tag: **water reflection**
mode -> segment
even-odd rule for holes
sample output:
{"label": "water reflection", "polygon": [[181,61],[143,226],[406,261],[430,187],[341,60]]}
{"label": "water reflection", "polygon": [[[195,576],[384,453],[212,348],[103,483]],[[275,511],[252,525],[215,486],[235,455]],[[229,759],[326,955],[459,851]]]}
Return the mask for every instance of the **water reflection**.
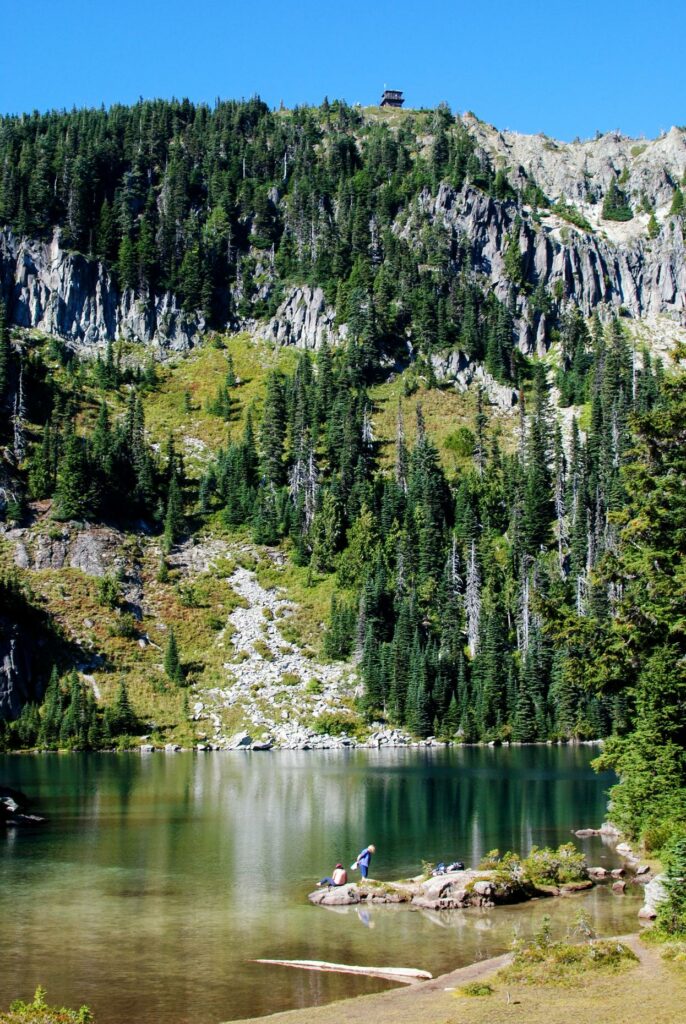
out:
{"label": "water reflection", "polygon": [[[568,841],[571,829],[602,820],[608,781],[590,771],[588,748],[542,748],[332,752],[305,752],[153,755],[91,755],[0,758],[0,779],[30,795],[51,817],[46,829],[11,834],[0,845],[0,1003],[30,992],[40,981],[55,1000],[93,1005],[102,1024],[119,1024],[122,1020],[183,1022],[225,1020],[385,988],[378,980],[286,971],[250,963],[253,958],[311,958],[412,966],[436,972],[505,950],[515,927],[534,927],[542,914],[553,910],[557,928],[564,928],[571,915],[560,900],[484,913],[472,911],[446,915],[395,908],[339,908],[328,912],[308,906],[304,895],[336,860],[348,864],[366,843],[377,844],[372,874],[386,879],[417,873],[423,861],[459,858],[472,863],[494,846],[525,852],[532,846]],[[577,900],[606,934],[635,926],[636,903],[599,889]],[[595,862],[610,864],[612,855],[597,839],[579,841]]]}

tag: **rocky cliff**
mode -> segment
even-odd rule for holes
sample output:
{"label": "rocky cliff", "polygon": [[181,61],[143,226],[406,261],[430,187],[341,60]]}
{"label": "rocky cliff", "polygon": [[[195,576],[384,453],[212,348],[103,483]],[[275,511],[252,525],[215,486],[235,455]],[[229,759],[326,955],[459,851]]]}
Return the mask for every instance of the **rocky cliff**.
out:
{"label": "rocky cliff", "polygon": [[174,296],[170,292],[149,296],[137,296],[129,289],[120,290],[113,274],[103,263],[62,249],[58,231],[54,232],[50,242],[16,237],[9,229],[0,232],[0,276],[11,321],[19,327],[32,328],[70,340],[82,346],[94,346],[110,340],[138,341],[164,349],[179,350],[188,349],[197,340],[205,327],[201,315],[190,316],[180,309]]}
{"label": "rocky cliff", "polygon": [[[647,233],[648,214],[636,213],[632,227],[611,225],[612,239],[603,222],[589,233],[570,226],[554,212],[544,212],[534,218],[531,211],[514,201],[501,202],[470,186],[458,191],[443,183],[435,196],[428,191],[421,193],[409,215],[395,224],[396,232],[411,244],[428,225],[441,224],[452,241],[469,240],[473,269],[504,303],[508,301],[511,288],[504,263],[509,236],[518,228],[518,243],[528,288],[519,299],[516,320],[518,344],[524,353],[543,353],[549,341],[545,316],[536,308],[529,295],[537,285],[543,285],[551,296],[578,304],[586,316],[623,309],[636,318],[655,318],[664,314],[686,327],[686,264],[683,228],[680,219],[666,219],[658,236],[651,240]],[[275,315],[259,332],[261,337],[279,344],[318,350],[324,339],[333,344],[345,339],[347,327],[335,325],[335,310],[326,304],[322,289],[296,285],[289,290]],[[598,221],[598,212],[588,214]]]}
{"label": "rocky cliff", "polygon": [[[438,222],[457,239],[464,237],[470,241],[473,268],[485,278],[502,301],[507,301],[510,289],[504,261],[509,237],[519,223],[517,240],[522,259],[524,276],[531,286],[542,284],[552,294],[577,303],[588,317],[595,309],[625,309],[634,317],[652,317],[667,313],[682,323],[686,323],[686,266],[683,229],[678,220],[665,225],[657,238],[650,240],[646,235],[635,237],[622,244],[611,241],[606,234],[571,229],[553,213],[535,219],[515,202],[499,202],[478,190],[468,187],[458,192],[443,184],[434,197],[428,191],[421,195],[414,211],[399,230],[408,241],[418,236],[423,224]],[[522,297],[519,308],[520,347],[527,353],[544,344],[545,326],[529,299]]]}
{"label": "rocky cliff", "polygon": [[308,349],[318,350],[324,342],[334,344],[346,338],[347,330],[345,325],[337,326],[335,322],[335,309],[326,303],[323,289],[306,286],[296,287],[289,290],[274,316],[259,332],[259,336],[278,345],[294,345]]}
{"label": "rocky cliff", "polygon": [[[543,312],[530,299],[535,288],[542,285],[555,305],[574,300],[586,313],[624,309],[634,318],[669,317],[686,326],[686,270],[683,217],[671,215],[675,187],[686,180],[686,134],[677,128],[655,140],[631,140],[613,132],[585,142],[563,143],[544,137],[501,132],[468,115],[461,120],[474,139],[478,150],[494,167],[503,169],[518,199],[500,201],[469,185],[457,190],[444,183],[434,192],[425,189],[398,217],[393,229],[412,245],[429,225],[441,224],[451,246],[466,240],[474,270],[499,298],[509,301],[511,290],[504,259],[512,235],[516,232],[526,284],[520,294],[515,321],[519,346],[524,352],[543,351],[550,335]],[[180,350],[192,346],[206,326],[200,313],[187,315],[171,292],[140,297],[129,289],[121,290],[107,265],[62,248],[57,230],[49,241],[18,238],[8,230],[0,231],[0,280],[14,324],[38,329],[88,347],[117,339],[137,340],[163,349]],[[317,349],[325,339],[334,344],[346,338],[346,327],[335,323],[335,312],[320,287],[296,284],[288,287],[279,308],[265,326],[247,314],[226,329],[241,325],[275,344]],[[254,271],[259,287],[251,297],[242,295],[240,281],[232,287],[232,305],[263,304],[280,284],[273,256],[268,260],[260,250]],[[634,215],[628,222],[607,221],[602,218],[602,199],[612,182],[619,182]],[[534,210],[520,199],[534,181],[552,204]],[[272,190],[270,196],[274,217],[287,216],[289,199]],[[564,204],[573,204],[579,228],[564,217]]]}
{"label": "rocky cliff", "polygon": [[[527,178],[536,181],[548,198],[555,201],[564,198],[578,206],[591,220],[598,219],[599,203],[612,181],[619,177],[635,213],[640,211],[645,196],[661,218],[667,214],[676,184],[683,181],[686,170],[686,131],[674,127],[654,140],[629,138],[618,132],[607,132],[589,140],[578,140],[568,143],[553,139],[543,134],[527,135],[509,131],[501,131],[467,114],[462,120],[479,147],[496,166],[507,168],[508,177],[515,187],[521,187]],[[603,228],[612,236],[624,238],[627,227],[630,234],[642,234],[645,221],[621,223],[604,222]]]}
{"label": "rocky cliff", "polygon": [[[552,293],[577,303],[585,313],[623,308],[636,318],[654,318],[664,314],[686,326],[686,267],[683,221],[669,213],[675,187],[686,178],[686,133],[676,127],[654,140],[634,140],[611,131],[593,140],[564,143],[544,136],[502,132],[469,115],[462,119],[478,147],[496,168],[504,168],[514,189],[521,192],[528,182],[535,181],[552,203],[572,203],[591,228],[583,231],[566,221],[553,208],[534,211],[518,202],[500,202],[469,186],[459,191],[442,184],[437,193],[422,192],[410,214],[396,223],[396,231],[407,240],[419,239],[425,225],[440,222],[454,239],[466,238],[470,244],[474,269],[485,278],[501,300],[508,300],[510,288],[504,262],[507,240],[520,215],[519,243],[526,280],[532,288],[541,283]],[[317,348],[323,336],[338,340],[333,328],[333,311],[326,308],[320,289],[292,288],[263,333],[280,344]],[[546,344],[546,322],[525,296],[520,302],[517,319],[518,343],[523,352],[540,351]],[[634,213],[631,221],[617,222],[602,219],[602,198],[612,182],[620,180]],[[648,206],[654,211],[660,233],[650,239]]]}

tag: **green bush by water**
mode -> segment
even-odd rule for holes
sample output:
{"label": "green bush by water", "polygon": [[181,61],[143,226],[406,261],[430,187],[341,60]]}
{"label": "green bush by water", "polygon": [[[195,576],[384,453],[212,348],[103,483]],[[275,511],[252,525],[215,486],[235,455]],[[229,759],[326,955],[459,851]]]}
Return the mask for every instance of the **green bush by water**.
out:
{"label": "green bush by water", "polygon": [[582,929],[588,936],[585,942],[552,941],[550,918],[546,915],[539,930],[529,942],[515,941],[512,963],[498,974],[504,981],[538,985],[543,984],[563,985],[573,983],[579,975],[591,970],[617,971],[639,960],[629,947],[615,940],[594,940],[587,926]]}
{"label": "green bush by water", "polygon": [[45,989],[40,986],[36,990],[33,1000],[29,1003],[19,1000],[13,1001],[8,1012],[0,1015],[0,1024],[94,1024],[94,1018],[88,1007],[83,1006],[76,1010],[47,1006]]}

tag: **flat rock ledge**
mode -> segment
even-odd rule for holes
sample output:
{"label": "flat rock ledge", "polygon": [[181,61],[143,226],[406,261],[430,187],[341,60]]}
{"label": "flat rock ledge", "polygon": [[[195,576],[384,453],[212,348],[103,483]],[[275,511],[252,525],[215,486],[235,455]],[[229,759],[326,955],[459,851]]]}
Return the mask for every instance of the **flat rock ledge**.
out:
{"label": "flat rock ledge", "polygon": [[334,907],[363,904],[370,905],[404,905],[410,908],[433,910],[455,910],[470,907],[487,907],[524,902],[531,899],[569,894],[591,888],[594,884],[590,879],[560,887],[552,886],[539,887],[527,882],[504,881],[493,872],[465,869],[425,879],[423,876],[403,881],[383,882],[372,880],[351,883],[338,887],[322,887],[309,894],[308,900],[317,906]]}

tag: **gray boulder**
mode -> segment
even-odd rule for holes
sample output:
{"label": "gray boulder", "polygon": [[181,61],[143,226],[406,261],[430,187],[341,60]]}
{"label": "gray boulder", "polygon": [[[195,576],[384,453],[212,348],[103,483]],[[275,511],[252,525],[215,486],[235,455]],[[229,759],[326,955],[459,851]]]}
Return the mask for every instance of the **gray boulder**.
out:
{"label": "gray boulder", "polygon": [[654,920],[657,916],[657,909],[659,904],[666,898],[667,894],[666,890],[663,884],[664,875],[657,875],[651,881],[647,883],[644,889],[644,903],[638,914],[639,918],[646,920]]}
{"label": "gray boulder", "polygon": [[360,903],[360,894],[355,883],[350,883],[346,885],[337,887],[328,887],[324,886],[309,894],[308,898],[314,905],[331,906],[337,906],[354,905]]}

